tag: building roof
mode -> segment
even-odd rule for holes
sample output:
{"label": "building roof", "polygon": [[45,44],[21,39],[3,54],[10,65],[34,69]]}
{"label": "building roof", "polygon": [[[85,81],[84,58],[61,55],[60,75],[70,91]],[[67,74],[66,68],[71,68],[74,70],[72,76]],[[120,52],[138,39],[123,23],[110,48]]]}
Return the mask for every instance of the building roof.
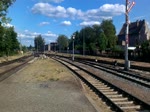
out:
{"label": "building roof", "polygon": [[[135,34],[133,35],[137,34],[138,35],[143,25],[145,24],[145,20],[139,20],[141,21],[137,20],[136,22],[133,22],[129,24],[129,35]],[[119,34],[120,35],[125,35],[126,31],[126,24],[124,24]]]}

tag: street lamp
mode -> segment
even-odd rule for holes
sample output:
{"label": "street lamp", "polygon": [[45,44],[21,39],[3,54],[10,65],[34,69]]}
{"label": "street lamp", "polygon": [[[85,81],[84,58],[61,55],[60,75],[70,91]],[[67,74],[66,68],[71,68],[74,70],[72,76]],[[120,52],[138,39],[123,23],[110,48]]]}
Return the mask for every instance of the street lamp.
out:
{"label": "street lamp", "polygon": [[72,39],[73,37],[73,52],[72,61],[74,61],[74,43],[75,35],[73,35]]}
{"label": "street lamp", "polygon": [[38,40],[36,41],[37,43],[37,54],[38,52]]}

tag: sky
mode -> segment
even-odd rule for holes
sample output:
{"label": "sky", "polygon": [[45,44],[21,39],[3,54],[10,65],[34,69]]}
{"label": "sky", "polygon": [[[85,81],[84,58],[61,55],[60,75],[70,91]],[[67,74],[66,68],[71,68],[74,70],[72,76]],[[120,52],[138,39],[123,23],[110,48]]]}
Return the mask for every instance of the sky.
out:
{"label": "sky", "polygon": [[[96,24],[100,25],[103,19],[112,19],[114,24],[116,28],[116,35],[118,34],[121,29],[122,26],[125,22],[125,1],[127,0],[16,0],[16,2],[9,8],[7,17],[9,17],[13,20],[7,25],[10,26],[14,26],[15,30],[16,31],[18,35],[18,40],[22,43],[20,44],[28,46],[30,45],[34,46],[34,38],[39,35],[41,35],[45,39],[45,43],[47,44],[52,42],[56,42],[58,36],[62,34],[66,35],[69,39],[75,31],[79,31],[83,28],[87,26],[93,26],[91,25]],[[136,3],[129,13],[129,16],[130,22],[134,22],[138,20],[143,20],[144,18],[150,27],[150,0],[129,0],[131,3],[134,2]]]}

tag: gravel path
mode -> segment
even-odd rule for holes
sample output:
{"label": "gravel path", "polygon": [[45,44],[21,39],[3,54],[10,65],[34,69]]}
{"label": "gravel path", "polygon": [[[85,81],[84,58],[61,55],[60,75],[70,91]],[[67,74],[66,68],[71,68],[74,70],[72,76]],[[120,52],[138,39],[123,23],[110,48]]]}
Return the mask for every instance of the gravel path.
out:
{"label": "gravel path", "polygon": [[22,70],[11,76],[5,80],[1,82],[0,83],[0,112],[96,112],[96,111],[89,101],[87,99],[83,93],[82,90],[81,86],[74,76],[73,76],[71,72],[70,72],[59,64],[50,59],[45,59],[47,60],[38,60],[33,63]]}
{"label": "gravel path", "polygon": [[84,67],[89,70],[91,70],[89,71],[95,74],[99,77],[115,85],[120,88],[121,88],[125,91],[135,96],[145,102],[149,104],[150,104],[150,89],[148,88],[146,88],[137,84],[133,83],[132,82],[122,78],[118,77],[106,72],[102,71],[98,69],[94,69],[88,66],[81,64],[80,66]]}

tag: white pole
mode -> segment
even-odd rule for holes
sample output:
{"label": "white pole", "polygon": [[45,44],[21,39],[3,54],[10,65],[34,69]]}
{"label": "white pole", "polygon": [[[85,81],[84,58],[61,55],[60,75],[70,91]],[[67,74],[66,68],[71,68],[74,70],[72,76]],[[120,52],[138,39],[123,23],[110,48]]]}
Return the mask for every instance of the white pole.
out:
{"label": "white pole", "polygon": [[129,23],[128,10],[128,0],[126,0],[126,11],[125,15],[126,19],[126,29],[125,42],[125,68],[123,69],[128,70],[129,70],[129,66],[128,55],[128,50],[129,36],[128,38],[129,30]]}
{"label": "white pole", "polygon": [[72,59],[74,62],[74,43],[75,35],[73,35],[73,55]]}

